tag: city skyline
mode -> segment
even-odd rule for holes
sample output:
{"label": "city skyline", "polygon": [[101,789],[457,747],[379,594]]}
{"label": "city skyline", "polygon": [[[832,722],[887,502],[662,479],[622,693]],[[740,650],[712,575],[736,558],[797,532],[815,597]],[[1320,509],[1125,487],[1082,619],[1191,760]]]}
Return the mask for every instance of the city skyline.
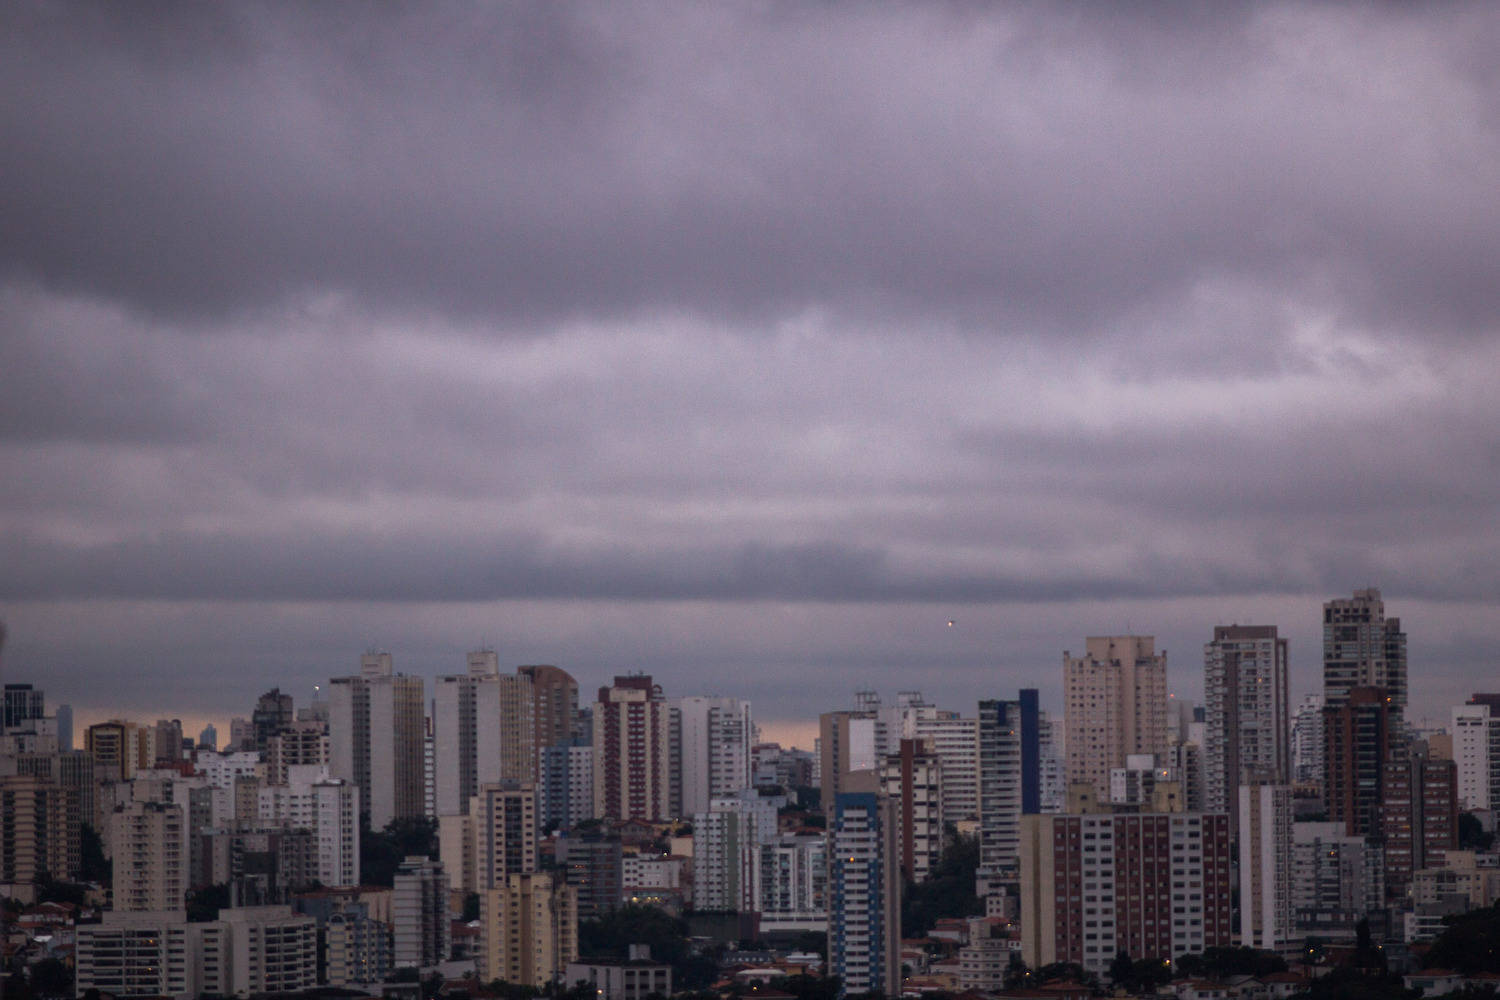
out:
{"label": "city skyline", "polygon": [[0,253],[0,614],[10,626],[3,672],[75,707],[77,727],[112,716],[226,725],[273,685],[305,700],[375,646],[424,679],[461,673],[466,652],[488,644],[504,666],[558,664],[588,690],[621,673],[649,673],[671,694],[746,698],[762,726],[807,727],[867,686],[889,697],[910,688],[959,711],[1035,686],[1045,707],[1061,708],[1061,654],[1092,636],[1147,634],[1172,655],[1167,687],[1201,703],[1200,651],[1216,625],[1275,625],[1289,642],[1291,702],[1321,688],[1321,604],[1375,586],[1408,637],[1412,720],[1439,722],[1493,671],[1492,636],[1500,629],[1499,406],[1500,80],[1490,71],[1500,20],[1490,6],[1127,5],[563,5],[367,9],[245,5],[133,9],[15,4],[0,10],[0,119],[7,208]]}

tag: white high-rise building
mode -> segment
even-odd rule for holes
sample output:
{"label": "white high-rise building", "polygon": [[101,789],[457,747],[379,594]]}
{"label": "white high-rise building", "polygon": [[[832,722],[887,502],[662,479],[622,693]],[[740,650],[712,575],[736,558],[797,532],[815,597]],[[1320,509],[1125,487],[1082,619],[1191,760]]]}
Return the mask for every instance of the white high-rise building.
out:
{"label": "white high-rise building", "polygon": [[1500,804],[1500,718],[1493,717],[1488,704],[1465,704],[1452,708],[1452,734],[1453,755],[1457,770],[1457,793],[1461,808],[1468,811],[1489,810]]}
{"label": "white high-rise building", "polygon": [[1294,940],[1292,875],[1293,861],[1293,807],[1291,786],[1284,784],[1241,784],[1238,789],[1238,835],[1240,898],[1240,943],[1247,947],[1276,952],[1284,951]]}
{"label": "white high-rise building", "polygon": [[434,767],[435,807],[439,816],[462,813],[482,785],[510,781],[534,781],[536,774],[536,710],[532,677],[527,674],[501,675],[496,652],[482,649],[468,654],[466,674],[438,677],[434,691]]}
{"label": "white high-rise building", "polygon": [[734,697],[687,696],[677,701],[681,716],[682,749],[681,754],[682,811],[686,816],[706,811],[714,798],[733,794],[751,785],[751,752],[753,729],[750,702]]}
{"label": "white high-rise building", "polygon": [[1205,806],[1209,812],[1229,812],[1232,826],[1237,823],[1239,785],[1252,782],[1285,785],[1291,780],[1291,758],[1289,745],[1290,713],[1288,694],[1288,640],[1279,637],[1276,626],[1215,626],[1212,640],[1204,646],[1205,734],[1202,750],[1205,773]]}
{"label": "white high-rise building", "polygon": [[1075,659],[1065,650],[1063,659],[1068,782],[1092,783],[1101,798],[1108,794],[1109,769],[1123,765],[1128,754],[1148,753],[1162,761],[1167,752],[1167,653],[1156,651],[1153,636],[1098,636],[1087,638],[1085,654]]}
{"label": "white high-rise building", "polygon": [[980,862],[980,873],[991,877],[1013,874],[1017,868],[1020,844],[1020,822],[1023,811],[1023,743],[1028,725],[1035,726],[1035,717],[1023,722],[1023,706],[1020,700],[987,700],[978,702],[980,761]]}
{"label": "white high-rise building", "polygon": [[285,785],[269,785],[258,790],[258,820],[260,825],[313,831],[316,843],[318,881],[329,887],[358,885],[360,852],[358,790],[350,781],[331,777],[325,766],[293,765],[287,768]]}
{"label": "white high-rise building", "polygon": [[1050,719],[1046,712],[1042,712],[1038,724],[1039,751],[1038,756],[1039,811],[1043,813],[1059,813],[1066,809],[1067,798],[1065,728],[1063,721]]}
{"label": "white high-rise building", "polygon": [[753,869],[756,846],[776,837],[778,807],[786,803],[785,796],[761,796],[756,789],[742,789],[738,794],[713,798],[708,810],[694,815],[694,838],[693,847],[694,881],[693,896],[695,909],[706,911],[738,911],[751,909],[753,902]]}
{"label": "white high-rise building", "polygon": [[827,839],[822,831],[805,831],[782,834],[757,846],[754,870],[754,908],[759,912],[763,931],[801,930],[827,932],[828,872]]}
{"label": "white high-rise building", "polygon": [[425,813],[424,747],[425,741],[424,680],[395,673],[390,653],[371,652],[361,656],[361,674],[331,679],[329,690],[329,754],[331,774],[352,781],[359,790],[359,803],[372,829],[381,830],[394,818],[421,818]]}
{"label": "white high-rise building", "polygon": [[1324,698],[1321,692],[1305,695],[1295,711],[1292,724],[1292,742],[1293,780],[1299,784],[1321,784],[1324,777]]}
{"label": "white high-rise building", "polygon": [[977,819],[979,814],[979,753],[978,722],[976,718],[963,718],[956,712],[928,707],[913,716],[911,730],[912,736],[927,742],[940,764],[940,810],[943,824],[958,824],[967,820]]}

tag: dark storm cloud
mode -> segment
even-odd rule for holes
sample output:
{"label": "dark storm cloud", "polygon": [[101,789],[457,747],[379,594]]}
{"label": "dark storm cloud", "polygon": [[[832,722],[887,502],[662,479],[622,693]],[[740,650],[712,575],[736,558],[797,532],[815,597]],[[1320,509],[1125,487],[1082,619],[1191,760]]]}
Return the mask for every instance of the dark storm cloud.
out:
{"label": "dark storm cloud", "polygon": [[1055,683],[1060,650],[1100,632],[1155,631],[1185,676],[1215,620],[1281,621],[1311,676],[1321,600],[1377,584],[1408,624],[1429,692],[1455,693],[1493,632],[1500,549],[1492,523],[1500,481],[1500,246],[1500,18],[1489,6],[1193,5],[213,5],[155,6],[7,4],[0,21],[0,599],[13,626],[6,670],[53,676],[56,690],[143,712],[171,680],[202,711],[223,712],[280,679],[302,686],[347,670],[357,648],[384,641],[416,671],[452,670],[465,648],[499,632],[506,661],[566,663],[589,685],[618,669],[652,669],[674,686],[731,688],[786,713],[809,713],[865,682],[957,699]]}
{"label": "dark storm cloud", "polygon": [[329,288],[369,301],[528,321],[684,307],[712,315],[779,315],[815,304],[855,311],[949,312],[977,326],[1091,328],[1131,305],[1162,303],[1224,272],[1371,322],[1416,321],[1471,331],[1496,311],[1500,282],[1489,240],[1498,220],[1493,77],[1478,75],[1473,54],[1496,29],[1484,8],[1426,8],[1421,15],[1381,10],[1230,7],[1226,13],[1114,11],[1106,7],[628,7],[609,5],[171,8],[150,20],[106,8],[10,6],[3,38],[3,161],[10,206],[0,264],[57,290],[111,297],[159,314],[209,316]]}

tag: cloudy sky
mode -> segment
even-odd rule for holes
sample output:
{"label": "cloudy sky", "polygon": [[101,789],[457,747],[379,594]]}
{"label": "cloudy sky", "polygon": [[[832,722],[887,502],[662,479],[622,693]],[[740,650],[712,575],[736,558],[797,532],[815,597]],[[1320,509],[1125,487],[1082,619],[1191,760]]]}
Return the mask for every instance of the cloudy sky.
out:
{"label": "cloudy sky", "polygon": [[3,6],[0,22],[0,612],[10,625],[5,679],[34,681],[80,715],[227,721],[273,684],[305,697],[372,645],[392,650],[399,669],[430,676],[461,670],[463,651],[487,642],[506,664],[553,662],[590,690],[616,672],[651,671],[671,693],[738,693],[783,732],[869,687],[961,708],[1032,685],[1058,705],[1062,654],[1093,634],[1149,632],[1169,651],[1172,688],[1199,696],[1203,645],[1215,623],[1277,623],[1291,638],[1295,695],[1318,686],[1320,602],[1376,585],[1409,633],[1416,714],[1437,719],[1466,691],[1499,685],[1500,547],[1500,12],[1490,5],[762,4]]}

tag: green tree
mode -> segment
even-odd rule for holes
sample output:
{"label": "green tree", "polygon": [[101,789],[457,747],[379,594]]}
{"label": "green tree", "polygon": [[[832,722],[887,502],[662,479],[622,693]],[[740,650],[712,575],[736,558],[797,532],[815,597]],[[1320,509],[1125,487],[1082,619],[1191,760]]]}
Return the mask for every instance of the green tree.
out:
{"label": "green tree", "polygon": [[902,937],[912,938],[925,936],[940,918],[983,915],[984,903],[975,895],[975,878],[979,862],[979,847],[977,838],[960,836],[950,825],[942,856],[927,879],[920,883],[906,883],[902,901]]}
{"label": "green tree", "polygon": [[1459,847],[1466,850],[1487,851],[1493,846],[1496,834],[1485,831],[1481,822],[1473,813],[1466,812],[1459,814],[1458,827]]}
{"label": "green tree", "polygon": [[204,922],[216,920],[221,909],[231,906],[230,886],[226,883],[221,883],[188,891],[186,899],[187,919],[191,922]]}
{"label": "green tree", "polygon": [[1483,972],[1500,973],[1500,904],[1446,918],[1446,929],[1431,946],[1425,960],[1428,967],[1452,968],[1467,975]]}
{"label": "green tree", "polygon": [[360,849],[360,876],[363,884],[393,887],[395,873],[407,856],[421,856],[436,860],[438,856],[437,822],[427,817],[395,818],[379,833],[362,827]]}
{"label": "green tree", "polygon": [[649,946],[653,960],[672,966],[675,987],[685,991],[701,988],[712,983],[717,975],[717,964],[714,955],[696,952],[689,945],[687,924],[663,910],[649,906],[625,905],[610,912],[598,920],[581,922],[579,926],[579,948],[581,956],[625,958],[630,944],[645,944]]}
{"label": "green tree", "polygon": [[1199,954],[1181,955],[1176,962],[1178,974],[1188,977],[1202,977],[1217,980],[1239,975],[1262,976],[1285,971],[1288,964],[1277,955],[1245,946],[1212,947]]}
{"label": "green tree", "polygon": [[465,895],[461,919],[467,923],[475,921],[480,918],[481,901],[478,892],[472,892]]}
{"label": "green tree", "polygon": [[85,823],[80,827],[81,866],[79,876],[83,881],[108,886],[112,878],[112,863],[104,854],[101,837],[93,827]]}
{"label": "green tree", "polygon": [[31,992],[38,998],[73,997],[74,981],[73,973],[65,963],[58,959],[48,958],[37,962],[30,967],[29,973]]}

